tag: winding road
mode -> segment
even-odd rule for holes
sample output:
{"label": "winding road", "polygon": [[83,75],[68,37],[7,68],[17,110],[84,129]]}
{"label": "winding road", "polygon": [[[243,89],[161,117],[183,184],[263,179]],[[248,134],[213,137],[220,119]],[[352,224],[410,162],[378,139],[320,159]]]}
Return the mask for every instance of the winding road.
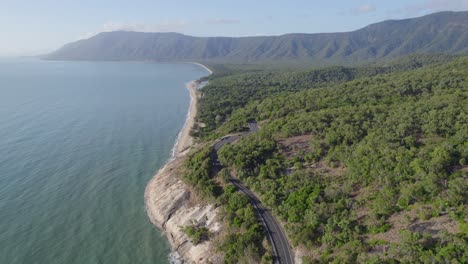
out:
{"label": "winding road", "polygon": [[[256,194],[251,191],[239,180],[231,177],[229,180],[234,186],[247,196],[250,202],[254,208],[265,229],[267,237],[271,244],[274,252],[276,263],[293,264],[294,261],[290,246],[285,233],[278,221],[273,217],[272,213],[263,206]],[[258,126],[256,122],[248,122],[249,131],[240,134],[227,136],[222,138],[214,144],[211,154],[211,158],[214,164],[214,169],[216,173],[218,171],[224,166],[219,162],[217,153],[224,145],[232,143],[238,139],[249,135],[258,131]]]}

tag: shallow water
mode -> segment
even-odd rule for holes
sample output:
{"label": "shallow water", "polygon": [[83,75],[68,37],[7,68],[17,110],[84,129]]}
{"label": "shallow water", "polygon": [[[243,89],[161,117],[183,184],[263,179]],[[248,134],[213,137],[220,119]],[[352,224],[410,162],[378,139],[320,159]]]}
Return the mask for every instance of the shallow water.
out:
{"label": "shallow water", "polygon": [[184,83],[208,74],[203,68],[189,64],[161,64],[118,62],[54,62],[31,59],[0,59],[0,263],[168,263],[169,246],[165,238],[150,224],[145,213],[143,194],[147,182],[169,157],[178,133],[185,120],[190,99]]}

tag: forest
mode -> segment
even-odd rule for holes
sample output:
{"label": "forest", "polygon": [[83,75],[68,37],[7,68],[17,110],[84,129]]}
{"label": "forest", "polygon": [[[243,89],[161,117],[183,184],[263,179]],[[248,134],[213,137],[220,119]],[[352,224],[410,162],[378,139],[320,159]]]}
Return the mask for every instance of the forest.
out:
{"label": "forest", "polygon": [[[235,176],[260,196],[263,205],[271,209],[284,226],[293,248],[302,254],[304,263],[468,263],[468,257],[468,99],[468,57],[431,56],[413,56],[383,65],[377,64],[351,68],[339,67],[306,70],[241,72],[212,77],[204,89],[197,121],[205,123],[205,127],[195,128],[193,134],[199,137],[201,147],[193,152],[187,160],[184,178],[203,197],[222,206],[229,228],[227,239],[219,246],[227,263],[271,261],[271,254],[262,229],[246,199],[226,179]],[[260,124],[260,131],[223,147],[218,153],[224,168],[214,176],[211,171],[210,149],[216,138],[245,129],[247,122],[255,119]]]}
{"label": "forest", "polygon": [[290,70],[289,66],[287,70],[283,69],[271,69],[267,66],[260,68],[258,66],[210,65],[214,70],[214,75],[203,80],[209,80],[211,85],[204,87],[199,112],[199,118],[206,125],[200,132],[202,137],[210,133],[227,120],[233,111],[244,106],[249,102],[263,99],[276,94],[290,92],[296,92],[349,81],[360,78],[395,72],[402,72],[434,64],[448,62],[458,57],[438,54],[424,55],[412,55],[400,58],[390,62],[386,61],[378,62],[358,67],[335,66],[323,68],[301,69]]}

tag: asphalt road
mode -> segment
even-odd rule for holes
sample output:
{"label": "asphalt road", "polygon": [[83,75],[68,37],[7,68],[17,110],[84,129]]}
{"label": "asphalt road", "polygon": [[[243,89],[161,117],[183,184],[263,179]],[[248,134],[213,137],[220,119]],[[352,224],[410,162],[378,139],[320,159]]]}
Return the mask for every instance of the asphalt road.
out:
{"label": "asphalt road", "polygon": [[[270,211],[264,208],[257,196],[245,186],[244,186],[242,182],[234,178],[230,178],[229,181],[237,188],[246,195],[254,208],[265,229],[267,237],[272,245],[275,257],[275,262],[278,263],[293,264],[294,260],[292,254],[287,238],[283,229],[273,216]],[[249,131],[235,135],[227,136],[222,138],[214,144],[211,156],[216,171],[220,170],[222,166],[218,159],[217,152],[220,148],[227,144],[231,143],[242,137],[247,136],[258,131],[258,126],[256,122],[248,122]]]}

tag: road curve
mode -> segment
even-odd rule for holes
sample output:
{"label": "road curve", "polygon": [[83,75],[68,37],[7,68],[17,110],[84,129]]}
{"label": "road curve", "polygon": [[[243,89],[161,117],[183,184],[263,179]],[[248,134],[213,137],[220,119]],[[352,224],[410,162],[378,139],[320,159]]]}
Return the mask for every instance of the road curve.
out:
{"label": "road curve", "polygon": [[[272,215],[270,211],[265,208],[261,203],[259,198],[240,181],[234,178],[230,178],[229,181],[238,189],[245,194],[254,208],[257,215],[264,226],[267,237],[272,246],[275,256],[276,263],[293,264],[294,261],[287,237],[281,226]],[[257,123],[253,122],[249,122],[249,131],[237,135],[227,136],[222,138],[214,144],[211,156],[214,166],[214,170],[219,171],[222,167],[222,165],[218,159],[217,151],[225,145],[233,142],[242,137],[244,137],[258,131]]]}

